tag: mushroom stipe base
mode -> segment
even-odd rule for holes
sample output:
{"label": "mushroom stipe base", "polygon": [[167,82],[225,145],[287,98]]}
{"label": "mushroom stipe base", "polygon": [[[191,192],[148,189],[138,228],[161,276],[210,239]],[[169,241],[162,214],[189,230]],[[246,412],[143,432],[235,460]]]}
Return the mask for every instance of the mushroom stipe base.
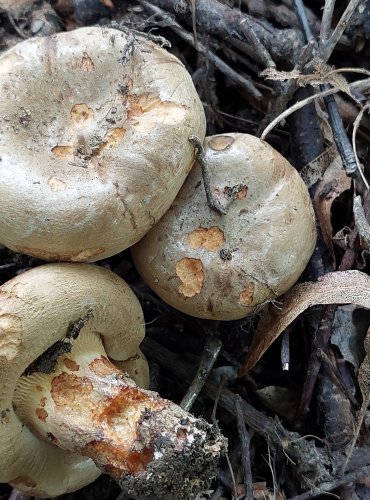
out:
{"label": "mushroom stipe base", "polygon": [[[64,263],[44,265],[28,271],[9,281],[0,288],[0,378],[4,384],[0,391],[0,440],[4,449],[0,459],[0,482],[7,482],[30,496],[51,497],[74,491],[92,482],[103,471],[127,485],[144,478],[156,489],[163,482],[164,489],[192,483],[192,489],[207,487],[196,478],[204,468],[204,477],[212,478],[214,464],[225,447],[225,441],[204,421],[197,419],[170,401],[161,399],[158,394],[138,387],[128,376],[108,359],[124,360],[130,367],[147,374],[146,362],[140,357],[139,346],[144,334],[144,320],[140,304],[126,283],[110,271],[93,265]],[[53,355],[52,363],[46,363],[48,373],[39,373],[40,364],[33,361],[44,361],[49,357],[51,346]],[[169,476],[160,473],[171,463],[177,465]],[[183,457],[195,458],[181,467]],[[60,349],[61,340],[69,349]]]}
{"label": "mushroom stipe base", "polygon": [[205,489],[210,483],[209,467],[215,466],[220,442],[216,432],[211,433],[209,424],[190,415],[169,401],[161,399],[157,393],[138,388],[134,382],[118,369],[108,360],[99,335],[88,330],[81,332],[77,339],[72,341],[71,353],[61,355],[53,372],[48,374],[36,373],[21,378],[16,389],[14,400],[17,415],[34,434],[53,445],[76,454],[91,458],[99,468],[119,481],[124,489],[132,490],[135,498],[140,498],[140,492],[160,494],[159,498],[166,498],[165,493],[173,495],[187,484],[198,491],[201,483]]}

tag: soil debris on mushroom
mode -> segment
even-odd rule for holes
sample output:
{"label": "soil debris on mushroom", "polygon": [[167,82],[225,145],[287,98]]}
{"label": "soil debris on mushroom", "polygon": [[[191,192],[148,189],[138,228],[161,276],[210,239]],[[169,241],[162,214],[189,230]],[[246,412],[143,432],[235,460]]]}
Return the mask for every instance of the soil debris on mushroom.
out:
{"label": "soil debris on mushroom", "polygon": [[[113,477],[136,498],[140,498],[140,490],[165,498],[187,485],[190,499],[209,486],[220,454],[225,450],[225,439],[204,420],[198,419],[170,401],[163,399],[156,393],[138,387],[129,376],[114,365],[114,359],[122,361],[130,358],[131,368],[141,369],[144,381],[147,373],[146,361],[133,362],[144,335],[144,323],[140,304],[126,283],[111,272],[91,265],[62,263],[41,266],[26,272],[3,285],[0,290],[0,369],[3,386],[0,395],[1,428],[0,435],[4,450],[0,460],[0,480],[5,481],[31,496],[50,497],[74,491],[88,484],[104,472]],[[40,358],[52,355],[51,365],[45,370]],[[77,325],[71,334],[68,318]]]}

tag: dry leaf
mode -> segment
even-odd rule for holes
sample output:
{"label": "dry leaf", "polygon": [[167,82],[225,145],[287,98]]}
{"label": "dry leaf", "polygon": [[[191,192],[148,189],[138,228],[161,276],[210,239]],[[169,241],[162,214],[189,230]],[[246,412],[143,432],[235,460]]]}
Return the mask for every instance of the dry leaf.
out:
{"label": "dry leaf", "polygon": [[309,163],[303,167],[300,173],[301,178],[305,183],[308,188],[312,187],[316,182],[322,179],[324,173],[329,167],[332,163],[337,156],[338,158],[338,152],[336,146],[332,144],[321,154]]}
{"label": "dry leaf", "polygon": [[369,327],[364,342],[364,346],[366,354],[364,359],[360,366],[358,376],[358,381],[363,399],[362,405],[358,413],[354,435],[350,445],[346,453],[346,457],[342,469],[343,474],[347,467],[350,457],[351,457],[356,443],[366,414],[367,408],[370,402],[370,329]]}
{"label": "dry leaf", "polygon": [[349,240],[349,236],[351,232],[351,228],[347,226],[345,226],[333,236],[332,240],[335,245],[344,250],[346,250],[348,247]]}
{"label": "dry leaf", "polygon": [[358,377],[358,381],[361,391],[364,400],[370,401],[370,342],[370,327],[364,341],[364,346],[366,355],[359,369]]}
{"label": "dry leaf", "polygon": [[273,68],[267,68],[261,72],[260,75],[266,79],[270,80],[279,81],[285,81],[293,79],[298,79],[302,77],[302,73],[295,69],[294,69],[290,71],[280,71]]}
{"label": "dry leaf", "polygon": [[245,361],[239,372],[239,376],[243,375],[254,366],[270,346],[298,315],[309,307],[318,304],[346,304],[351,303],[366,308],[370,308],[370,277],[359,271],[340,271],[326,274],[316,282],[308,282],[294,286],[284,297],[281,310],[270,304],[269,311],[261,320]]}
{"label": "dry leaf", "polygon": [[273,68],[267,68],[260,74],[267,79],[278,81],[296,80],[298,85],[302,87],[308,85],[316,87],[323,84],[329,84],[334,88],[343,92],[357,102],[359,102],[352,93],[347,80],[341,73],[348,72],[359,72],[367,75],[370,73],[366,69],[348,68],[335,69],[325,63],[319,59],[316,59],[313,64],[313,73],[309,74],[303,74],[296,70],[288,71],[279,71]]}
{"label": "dry leaf", "polygon": [[324,240],[335,263],[335,257],[333,243],[333,231],[331,221],[331,211],[332,205],[336,198],[342,194],[345,191],[351,188],[351,180],[346,174],[345,170],[343,169],[341,160],[338,154],[324,173],[323,177],[317,188],[314,200],[313,199],[316,216],[319,222]]}
{"label": "dry leaf", "polygon": [[337,346],[344,360],[345,360],[353,365],[355,373],[357,373],[364,356],[364,349],[363,345],[365,336],[370,324],[370,318],[369,311],[352,305],[347,305],[339,306],[335,314],[334,320],[332,325],[331,344]]}

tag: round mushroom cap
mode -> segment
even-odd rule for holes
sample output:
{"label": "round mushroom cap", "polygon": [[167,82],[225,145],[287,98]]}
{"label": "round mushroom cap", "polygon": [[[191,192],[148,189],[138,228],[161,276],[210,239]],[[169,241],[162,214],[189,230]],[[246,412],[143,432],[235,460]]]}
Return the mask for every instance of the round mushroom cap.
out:
{"label": "round mushroom cap", "polygon": [[123,360],[134,357],[144,336],[145,325],[140,303],[127,284],[115,274],[103,268],[86,264],[55,263],[34,268],[9,281],[0,288],[0,441],[1,445],[0,462],[0,482],[9,482],[15,487],[31,496],[42,497],[52,497],[77,490],[96,479],[101,473],[92,460],[63,450],[38,438],[19,418],[13,406],[14,392],[19,378],[30,364],[58,341],[66,337],[72,325],[79,323],[85,333],[94,332],[101,335],[107,354],[114,360]]}
{"label": "round mushroom cap", "polygon": [[251,135],[230,133],[206,138],[204,144],[212,194],[222,204],[226,204],[229,199],[233,199],[226,215],[221,215],[208,207],[199,164],[195,166],[168,212],[132,250],[135,265],[145,281],[163,300],[179,310],[195,317],[222,320],[238,319],[257,312],[266,302],[277,298],[293,285],[304,269],[313,251],[316,240],[316,230],[313,210],[307,188],[296,171],[285,158],[265,142]]}
{"label": "round mushroom cap", "polygon": [[139,240],[168,209],[190,170],[195,158],[195,150],[187,138],[193,133],[203,140],[205,132],[204,111],[189,74],[177,58],[144,37],[139,35],[101,27],[88,27],[47,37],[29,39],[6,51],[0,58],[0,87],[2,98],[0,107],[0,242],[13,250],[44,259],[82,262],[99,260],[118,253]]}

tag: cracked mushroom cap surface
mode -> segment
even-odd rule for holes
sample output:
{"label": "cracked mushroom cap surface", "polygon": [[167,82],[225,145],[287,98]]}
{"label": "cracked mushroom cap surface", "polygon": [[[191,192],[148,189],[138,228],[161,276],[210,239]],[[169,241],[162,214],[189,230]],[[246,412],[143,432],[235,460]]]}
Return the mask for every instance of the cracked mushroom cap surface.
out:
{"label": "cracked mushroom cap surface", "polygon": [[316,238],[314,213],[307,188],[297,172],[284,157],[266,143],[251,135],[230,133],[206,138],[204,145],[206,158],[210,176],[210,186],[213,196],[223,205],[233,196],[226,215],[221,215],[208,207],[200,166],[196,164],[168,212],[132,250],[135,265],[144,280],[163,300],[182,312],[201,318],[224,320],[240,319],[257,311],[268,301],[276,299],[293,285],[303,271],[314,249]]}
{"label": "cracked mushroom cap surface", "polygon": [[143,361],[139,362],[141,366],[134,362],[144,335],[144,319],[140,304],[128,285],[111,271],[93,265],[83,264],[54,263],[41,266],[28,271],[5,283],[0,289],[0,439],[2,450],[0,457],[0,482],[9,482],[15,487],[31,496],[50,497],[77,490],[95,480],[102,473],[91,459],[61,449],[39,438],[18,416],[14,404],[16,387],[21,376],[30,365],[49,348],[66,337],[71,326],[83,318],[88,318],[83,325],[84,334],[91,332],[100,334],[107,354],[114,360],[125,360],[131,358],[125,370],[143,370],[143,379],[147,379],[147,367]]}
{"label": "cracked mushroom cap surface", "polygon": [[137,242],[168,209],[190,170],[195,158],[195,150],[187,138],[193,133],[203,140],[205,132],[205,119],[203,109],[190,77],[182,63],[174,56],[141,35],[100,27],[88,27],[47,37],[28,39],[8,50],[0,58],[0,87],[3,98],[0,103],[0,242],[13,250],[47,260],[80,261],[95,261],[115,254]]}

